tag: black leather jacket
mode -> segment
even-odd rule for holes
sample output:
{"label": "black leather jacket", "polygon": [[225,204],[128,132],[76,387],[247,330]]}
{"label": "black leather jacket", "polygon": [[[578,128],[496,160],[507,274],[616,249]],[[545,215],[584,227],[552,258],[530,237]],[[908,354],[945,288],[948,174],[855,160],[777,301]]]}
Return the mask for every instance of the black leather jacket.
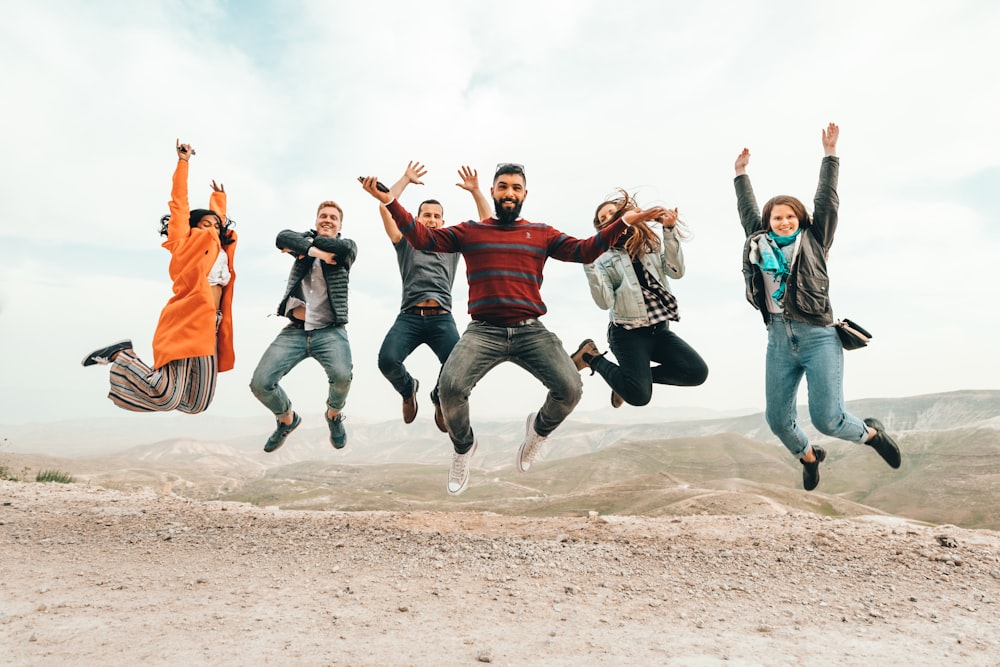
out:
{"label": "black leather jacket", "polygon": [[331,306],[335,317],[334,325],[345,325],[348,321],[348,294],[349,272],[357,253],[356,243],[339,235],[335,238],[318,236],[314,230],[303,232],[284,230],[277,235],[276,245],[280,250],[288,249],[297,258],[290,272],[285,291],[277,310],[278,315],[287,316],[286,307],[289,297],[293,295],[303,300],[301,281],[312,268],[314,258],[307,255],[309,248],[314,245],[321,251],[335,253],[337,263],[334,265],[321,263]]}
{"label": "black leather jacket", "polygon": [[[836,190],[839,171],[839,158],[835,156],[823,157],[815,198],[812,223],[802,229],[799,248],[792,261],[783,301],[785,318],[817,326],[826,326],[833,323],[833,313],[829,295],[829,281],[827,269],[827,256],[837,228],[839,199]],[[748,175],[743,174],[734,179],[741,222],[747,237],[743,251],[743,269],[747,300],[760,311],[766,325],[771,320],[765,300],[771,298],[764,286],[762,271],[749,259],[751,245],[766,232]]]}

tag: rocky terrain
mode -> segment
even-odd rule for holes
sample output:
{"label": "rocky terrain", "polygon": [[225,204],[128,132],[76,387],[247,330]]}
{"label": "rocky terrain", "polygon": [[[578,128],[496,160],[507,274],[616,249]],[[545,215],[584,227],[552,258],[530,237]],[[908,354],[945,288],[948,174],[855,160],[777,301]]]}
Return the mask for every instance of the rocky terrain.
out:
{"label": "rocky terrain", "polygon": [[152,490],[120,491],[89,485],[2,481],[0,485],[0,644],[5,665],[154,665],[229,664],[280,665],[899,665],[1000,665],[1000,533],[920,524],[890,517],[828,518],[774,504],[749,514],[643,517],[596,514],[541,518],[474,512],[355,512],[287,510],[234,502],[194,500]]}

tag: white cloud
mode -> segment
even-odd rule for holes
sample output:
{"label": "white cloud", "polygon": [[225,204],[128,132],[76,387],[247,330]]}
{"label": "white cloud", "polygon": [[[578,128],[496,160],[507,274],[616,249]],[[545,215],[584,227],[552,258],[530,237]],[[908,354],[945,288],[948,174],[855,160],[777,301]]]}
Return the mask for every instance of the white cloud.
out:
{"label": "white cloud", "polygon": [[[404,204],[432,195],[443,202],[450,223],[472,215],[468,195],[454,186],[458,165],[476,166],[485,187],[497,161],[526,163],[530,190],[524,214],[578,236],[588,235],[594,206],[618,185],[638,190],[642,201],[678,206],[696,234],[687,246],[688,276],[674,284],[683,312],[677,331],[707,358],[712,372],[703,388],[657,388],[652,406],[762,407],[764,326],[744,299],[739,260],[742,241],[731,184],[733,159],[744,145],[754,153],[750,171],[761,200],[781,191],[811,201],[821,153],[819,131],[831,119],[842,125],[842,223],[832,261],[835,307],[876,332],[874,347],[848,356],[847,398],[995,386],[1000,369],[991,334],[997,329],[997,281],[987,273],[999,247],[989,216],[955,191],[956,181],[995,169],[997,98],[991,79],[993,36],[1000,10],[983,2],[962,2],[898,9],[871,3],[843,2],[833,9],[796,3],[563,2],[289,3],[69,3],[53,1],[0,9],[0,79],[4,87],[5,176],[0,185],[0,345],[23,352],[2,362],[0,423],[110,413],[102,371],[76,366],[90,348],[128,335],[145,351],[169,287],[155,222],[166,211],[175,136],[197,146],[191,166],[192,204],[206,200],[210,178],[225,182],[240,235],[236,297],[238,368],[223,377],[213,411],[267,415],[246,389],[253,366],[281,323],[271,316],[285,281],[289,261],[272,246],[277,230],[310,228],[318,201],[332,197],[345,208],[345,233],[360,244],[351,296],[355,380],[347,412],[375,417],[398,400],[374,364],[377,348],[399,305],[396,263],[371,200],[353,180],[364,172],[393,181],[411,158],[428,164],[427,185],[407,191]],[[586,336],[602,342],[606,315],[591,304],[580,267],[550,261],[543,290],[550,311],[544,320],[571,350]],[[517,368],[499,368],[477,387],[472,399],[474,418],[523,414],[538,406],[543,389]],[[287,379],[294,400],[319,411],[326,383],[318,368],[301,368]],[[583,410],[605,406],[607,390],[599,378],[586,378]],[[428,391],[437,363],[423,347],[411,364]],[[957,271],[941,273],[929,254],[944,256]],[[455,299],[465,305],[464,274]]]}

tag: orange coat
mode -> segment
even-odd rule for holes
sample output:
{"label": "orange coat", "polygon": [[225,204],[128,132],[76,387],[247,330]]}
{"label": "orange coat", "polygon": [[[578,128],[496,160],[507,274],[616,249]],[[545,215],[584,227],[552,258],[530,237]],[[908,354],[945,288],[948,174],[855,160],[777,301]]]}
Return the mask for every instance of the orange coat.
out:
{"label": "orange coat", "polygon": [[[179,159],[173,178],[167,240],[161,245],[171,253],[169,273],[173,283],[173,295],[161,312],[153,340],[154,368],[159,369],[173,360],[218,354],[218,372],[231,370],[234,365],[232,310],[233,289],[236,275],[232,265],[236,244],[236,233],[230,230],[234,242],[223,248],[216,229],[190,228],[189,223],[190,213],[187,188],[188,162]],[[222,248],[226,253],[231,277],[229,284],[224,287],[220,306],[223,316],[216,335],[216,308],[207,277]],[[226,216],[226,195],[220,192],[213,192],[208,206],[224,221]]]}

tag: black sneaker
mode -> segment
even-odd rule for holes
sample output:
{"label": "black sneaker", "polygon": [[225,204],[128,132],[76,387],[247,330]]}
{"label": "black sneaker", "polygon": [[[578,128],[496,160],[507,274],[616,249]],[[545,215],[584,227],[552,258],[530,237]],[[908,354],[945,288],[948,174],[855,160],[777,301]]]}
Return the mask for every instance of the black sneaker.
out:
{"label": "black sneaker", "polygon": [[347,435],[343,423],[345,416],[341,413],[331,419],[324,410],[324,415],[328,424],[330,435],[330,441],[333,447],[337,449],[341,449],[345,447],[347,443]]}
{"label": "black sneaker", "polygon": [[826,454],[825,450],[818,446],[812,446],[812,450],[815,456],[815,460],[811,462],[806,462],[800,459],[803,466],[803,486],[806,491],[813,491],[818,485],[820,480],[819,469],[819,464],[825,460]]}
{"label": "black sneaker", "polygon": [[876,431],[876,435],[864,444],[873,448],[885,461],[889,466],[895,469],[899,468],[901,464],[901,455],[898,446],[893,438],[887,434],[883,425],[879,420],[872,418],[865,418],[864,423]]}
{"label": "black sneaker", "polygon": [[291,423],[286,425],[278,419],[276,429],[268,439],[264,447],[264,452],[269,453],[275,451],[283,445],[288,435],[300,425],[301,419],[297,413],[293,412]]}
{"label": "black sneaker", "polygon": [[131,340],[126,339],[94,351],[85,357],[81,363],[84,367],[97,364],[107,364],[111,362],[111,357],[124,350],[131,350],[133,346]]}

